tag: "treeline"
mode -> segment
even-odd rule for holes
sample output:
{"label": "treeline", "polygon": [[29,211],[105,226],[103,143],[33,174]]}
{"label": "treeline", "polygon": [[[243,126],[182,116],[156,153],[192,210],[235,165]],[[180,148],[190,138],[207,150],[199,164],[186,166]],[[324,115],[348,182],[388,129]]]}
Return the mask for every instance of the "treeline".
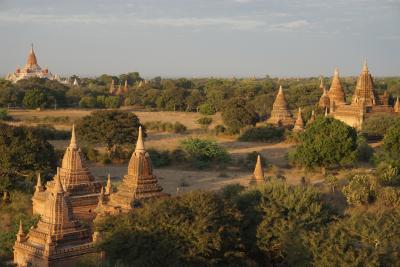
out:
{"label": "treeline", "polygon": [[[0,106],[6,106],[32,108],[76,107],[89,108],[116,108],[122,105],[133,105],[148,109],[179,111],[199,111],[205,114],[209,115],[222,110],[227,101],[239,97],[245,99],[254,109],[261,118],[269,115],[279,84],[283,85],[290,110],[294,110],[299,107],[310,107],[304,111],[308,114],[318,101],[321,94],[318,78],[281,79],[267,77],[260,79],[222,79],[214,78],[192,79],[164,79],[157,77],[145,82],[136,71],[118,76],[103,75],[96,78],[86,78],[72,77],[73,79],[77,78],[80,86],[67,86],[58,82],[34,78],[20,81],[15,84],[0,79]],[[376,92],[380,95],[386,90],[395,97],[400,94],[400,78],[375,78]],[[109,90],[112,79],[116,87],[124,85],[125,79],[128,83],[129,92],[123,96],[117,96],[109,95]],[[344,77],[341,82],[349,100],[356,85],[356,77]],[[329,87],[330,79],[326,78],[324,83]]]}

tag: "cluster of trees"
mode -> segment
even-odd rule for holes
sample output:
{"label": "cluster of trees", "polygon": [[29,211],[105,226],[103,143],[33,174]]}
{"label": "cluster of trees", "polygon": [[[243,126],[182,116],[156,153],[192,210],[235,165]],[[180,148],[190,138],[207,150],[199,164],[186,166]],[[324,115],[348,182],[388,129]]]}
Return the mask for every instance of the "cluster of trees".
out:
{"label": "cluster of trees", "polygon": [[313,187],[303,186],[290,186],[281,181],[273,180],[261,187],[246,189],[238,185],[227,186],[217,193],[207,192],[193,192],[167,199],[145,202],[143,207],[130,214],[106,218],[95,226],[104,236],[98,247],[104,251],[109,265],[128,266],[284,266],[393,266],[399,261],[400,253],[399,248],[400,236],[396,230],[400,225],[400,209],[387,209],[376,212],[369,211],[360,213],[353,211],[345,215],[326,202],[322,194]]}

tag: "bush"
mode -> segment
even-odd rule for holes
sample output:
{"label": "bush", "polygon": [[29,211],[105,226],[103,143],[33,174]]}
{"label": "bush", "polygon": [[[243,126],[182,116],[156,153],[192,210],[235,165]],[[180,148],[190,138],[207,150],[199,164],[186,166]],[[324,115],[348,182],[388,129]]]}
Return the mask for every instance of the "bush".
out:
{"label": "bush", "polygon": [[214,129],[217,136],[218,135],[226,132],[226,128],[222,125],[216,125]]}
{"label": "bush", "polygon": [[198,119],[197,122],[200,125],[205,128],[208,128],[211,123],[212,123],[213,119],[210,117],[202,117]]}
{"label": "bush", "polygon": [[400,175],[398,167],[395,167],[391,165],[384,163],[380,163],[378,166],[377,170],[377,174],[379,183],[383,186],[400,186]]}
{"label": "bush", "polygon": [[240,141],[252,142],[267,142],[280,141],[283,139],[284,135],[284,128],[278,127],[276,127],[272,125],[266,125],[268,126],[260,127],[251,127],[243,131],[239,138]]}
{"label": "bush", "polygon": [[389,128],[394,124],[397,119],[395,116],[387,114],[377,114],[370,117],[365,120],[362,126],[362,133],[367,136],[368,139],[379,139],[383,138]]}
{"label": "bush", "polygon": [[85,158],[90,161],[97,162],[99,159],[99,151],[95,149],[91,146],[84,146],[86,147],[82,147],[82,152]]}
{"label": "bush", "polygon": [[357,149],[358,159],[359,161],[368,162],[372,159],[374,151],[368,144],[366,140],[363,136],[359,135],[357,138]]}
{"label": "bush", "polygon": [[380,160],[384,161],[389,164],[393,166],[400,167],[400,148],[399,150],[400,144],[400,120],[396,120],[396,121],[393,126],[389,128],[384,138],[382,148],[382,156]]}
{"label": "bush", "polygon": [[396,207],[400,205],[400,191],[398,188],[388,187],[384,187],[380,189],[378,193],[378,201],[384,205],[384,206],[391,207]]}
{"label": "bush", "polygon": [[71,132],[63,130],[59,130],[55,129],[52,125],[46,124],[40,124],[35,127],[30,127],[31,130],[36,134],[47,140],[66,140],[70,138],[71,134]]}
{"label": "bush", "polygon": [[152,163],[154,167],[164,167],[170,165],[171,161],[171,157],[169,151],[160,151],[153,149],[149,149],[148,152],[150,156],[151,160]]}
{"label": "bush", "polygon": [[355,175],[351,180],[348,185],[345,186],[342,191],[346,198],[348,204],[351,205],[361,205],[361,204],[365,205],[371,203],[375,200],[376,196],[376,182],[372,181],[370,177],[366,175]]}
{"label": "bush", "polygon": [[0,109],[0,120],[2,120],[7,121],[12,119],[10,115],[9,117],[7,110],[5,109]]}
{"label": "bush", "polygon": [[199,112],[204,115],[214,115],[216,113],[216,109],[212,105],[208,103],[205,103],[199,106]]}
{"label": "bush", "polygon": [[174,133],[178,133],[182,134],[187,132],[187,127],[183,124],[179,122],[175,122],[173,127],[174,131]]}
{"label": "bush", "polygon": [[175,122],[174,124],[169,122],[154,121],[150,121],[145,123],[144,124],[146,128],[146,129],[159,132],[167,132],[178,133],[182,134],[187,132],[187,127],[183,124],[179,122]]}
{"label": "bush", "polygon": [[230,161],[230,156],[225,148],[219,146],[216,142],[209,140],[205,140],[197,138],[190,138],[185,140],[181,143],[183,150],[188,153],[191,162],[195,167],[200,168],[205,168],[213,163],[220,164],[224,165]]}

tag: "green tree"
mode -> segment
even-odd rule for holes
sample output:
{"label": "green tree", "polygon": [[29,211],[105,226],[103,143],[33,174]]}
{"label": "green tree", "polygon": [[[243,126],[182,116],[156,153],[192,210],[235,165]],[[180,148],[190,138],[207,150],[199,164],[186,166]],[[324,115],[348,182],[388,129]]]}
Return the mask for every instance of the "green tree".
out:
{"label": "green tree", "polygon": [[349,184],[343,187],[342,191],[349,205],[355,205],[368,204],[374,201],[376,197],[376,181],[370,177],[366,175],[356,175],[350,180]]}
{"label": "green tree", "polygon": [[105,144],[110,155],[118,145],[135,144],[137,139],[138,129],[141,125],[137,116],[134,113],[112,110],[108,111],[94,111],[89,115],[84,117],[78,122],[77,129],[77,133],[82,139],[90,144]]}
{"label": "green tree", "polygon": [[53,171],[56,165],[56,158],[54,150],[51,144],[36,132],[30,129],[23,127],[16,127],[0,124],[0,154],[2,155],[0,158],[0,191],[9,190],[16,188],[30,191],[31,183],[36,178],[36,174],[40,172],[45,176]]}
{"label": "green tree", "polygon": [[340,121],[330,118],[319,117],[310,125],[300,137],[300,143],[296,148],[294,152],[291,156],[292,161],[308,168],[321,167],[325,168],[337,165],[343,165],[353,163],[357,158],[358,153],[357,146],[357,134],[354,128],[347,125]]}
{"label": "green tree", "polygon": [[225,124],[230,129],[232,133],[239,133],[240,129],[246,126],[250,125],[254,126],[258,120],[258,117],[254,110],[252,106],[247,104],[245,100],[241,98],[238,98],[230,100],[223,109],[222,114],[222,118]]}
{"label": "green tree", "polygon": [[24,97],[23,100],[23,104],[25,108],[32,108],[30,109],[39,108],[44,108],[46,104],[47,98],[45,94],[41,90],[37,89],[33,89],[26,92]]}
{"label": "green tree", "polygon": [[191,192],[177,197],[144,203],[142,208],[127,216],[115,216],[100,223],[96,228],[104,234],[104,239],[100,246],[106,253],[111,264],[121,264],[125,266],[249,266],[249,262],[242,248],[239,233],[239,220],[240,216],[237,211],[220,197],[212,192]]}
{"label": "green tree", "polygon": [[382,158],[379,160],[385,161],[390,164],[397,167],[400,167],[400,149],[399,151],[400,143],[400,122],[399,120],[395,122],[393,126],[388,129],[383,141],[382,150],[383,148]]}

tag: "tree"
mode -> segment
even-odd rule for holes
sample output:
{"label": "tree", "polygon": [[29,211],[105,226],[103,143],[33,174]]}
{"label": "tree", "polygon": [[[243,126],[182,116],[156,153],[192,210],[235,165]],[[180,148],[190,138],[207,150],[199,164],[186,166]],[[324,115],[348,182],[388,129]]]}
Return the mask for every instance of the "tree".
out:
{"label": "tree", "polygon": [[16,127],[0,124],[0,191],[9,190],[16,188],[26,190],[30,190],[31,183],[36,177],[37,173],[40,173],[45,176],[53,171],[56,165],[56,158],[54,150],[51,144],[36,132],[30,129],[23,127]]}
{"label": "tree", "polygon": [[110,155],[113,150],[114,151],[117,145],[132,144],[136,142],[139,126],[141,126],[140,122],[137,116],[134,113],[112,110],[108,111],[96,111],[87,116],[83,117],[78,123],[77,128],[77,133],[82,139],[90,144],[105,144]]}
{"label": "tree", "polygon": [[202,117],[198,119],[197,122],[202,128],[207,129],[212,122],[214,120],[210,117]]}
{"label": "tree", "polygon": [[24,107],[33,109],[36,108],[40,108],[38,107],[44,108],[46,104],[47,98],[44,93],[41,90],[37,89],[33,89],[26,92],[25,95],[23,99],[23,103]]}
{"label": "tree", "polygon": [[400,143],[400,120],[399,120],[395,122],[393,126],[389,128],[384,138],[383,143],[383,147],[382,145],[383,151],[382,156],[383,156],[381,160],[385,161],[390,164],[397,167],[400,167],[400,149],[399,151]]}
{"label": "tree", "polygon": [[184,151],[188,153],[191,161],[196,167],[201,168],[205,167],[213,163],[220,164],[224,164],[230,161],[230,157],[226,149],[220,146],[216,142],[209,140],[205,140],[197,138],[188,138],[190,139],[183,140],[181,144]]}
{"label": "tree", "polygon": [[252,125],[254,126],[258,120],[258,116],[255,112],[253,107],[247,104],[245,100],[241,98],[236,98],[231,100],[227,103],[223,109],[222,114],[222,118],[224,122],[233,133],[239,133],[240,129],[246,126]]}
{"label": "tree", "polygon": [[342,191],[345,196],[347,201],[349,205],[357,205],[366,204],[370,203],[374,201],[376,197],[376,181],[372,180],[372,178],[366,175],[356,175],[350,180],[349,184],[343,187]]}
{"label": "tree", "polygon": [[130,215],[124,216],[119,215],[105,220],[97,225],[97,229],[103,233],[104,238],[99,247],[106,252],[111,265],[121,264],[128,266],[250,266],[241,244],[239,233],[239,214],[231,205],[215,193],[198,191],[185,194],[177,197],[144,203],[143,207]]}
{"label": "tree", "polygon": [[357,134],[354,128],[348,126],[342,122],[335,119],[320,117],[310,125],[300,137],[300,145],[297,146],[294,152],[291,156],[294,162],[307,168],[321,167],[325,168],[337,165],[342,165],[349,164],[355,161],[358,155],[357,144]]}
{"label": "tree", "polygon": [[395,123],[397,119],[395,116],[387,114],[377,114],[368,118],[363,122],[362,129],[363,134],[367,135],[369,139],[370,138],[380,139],[383,138],[389,128]]}

